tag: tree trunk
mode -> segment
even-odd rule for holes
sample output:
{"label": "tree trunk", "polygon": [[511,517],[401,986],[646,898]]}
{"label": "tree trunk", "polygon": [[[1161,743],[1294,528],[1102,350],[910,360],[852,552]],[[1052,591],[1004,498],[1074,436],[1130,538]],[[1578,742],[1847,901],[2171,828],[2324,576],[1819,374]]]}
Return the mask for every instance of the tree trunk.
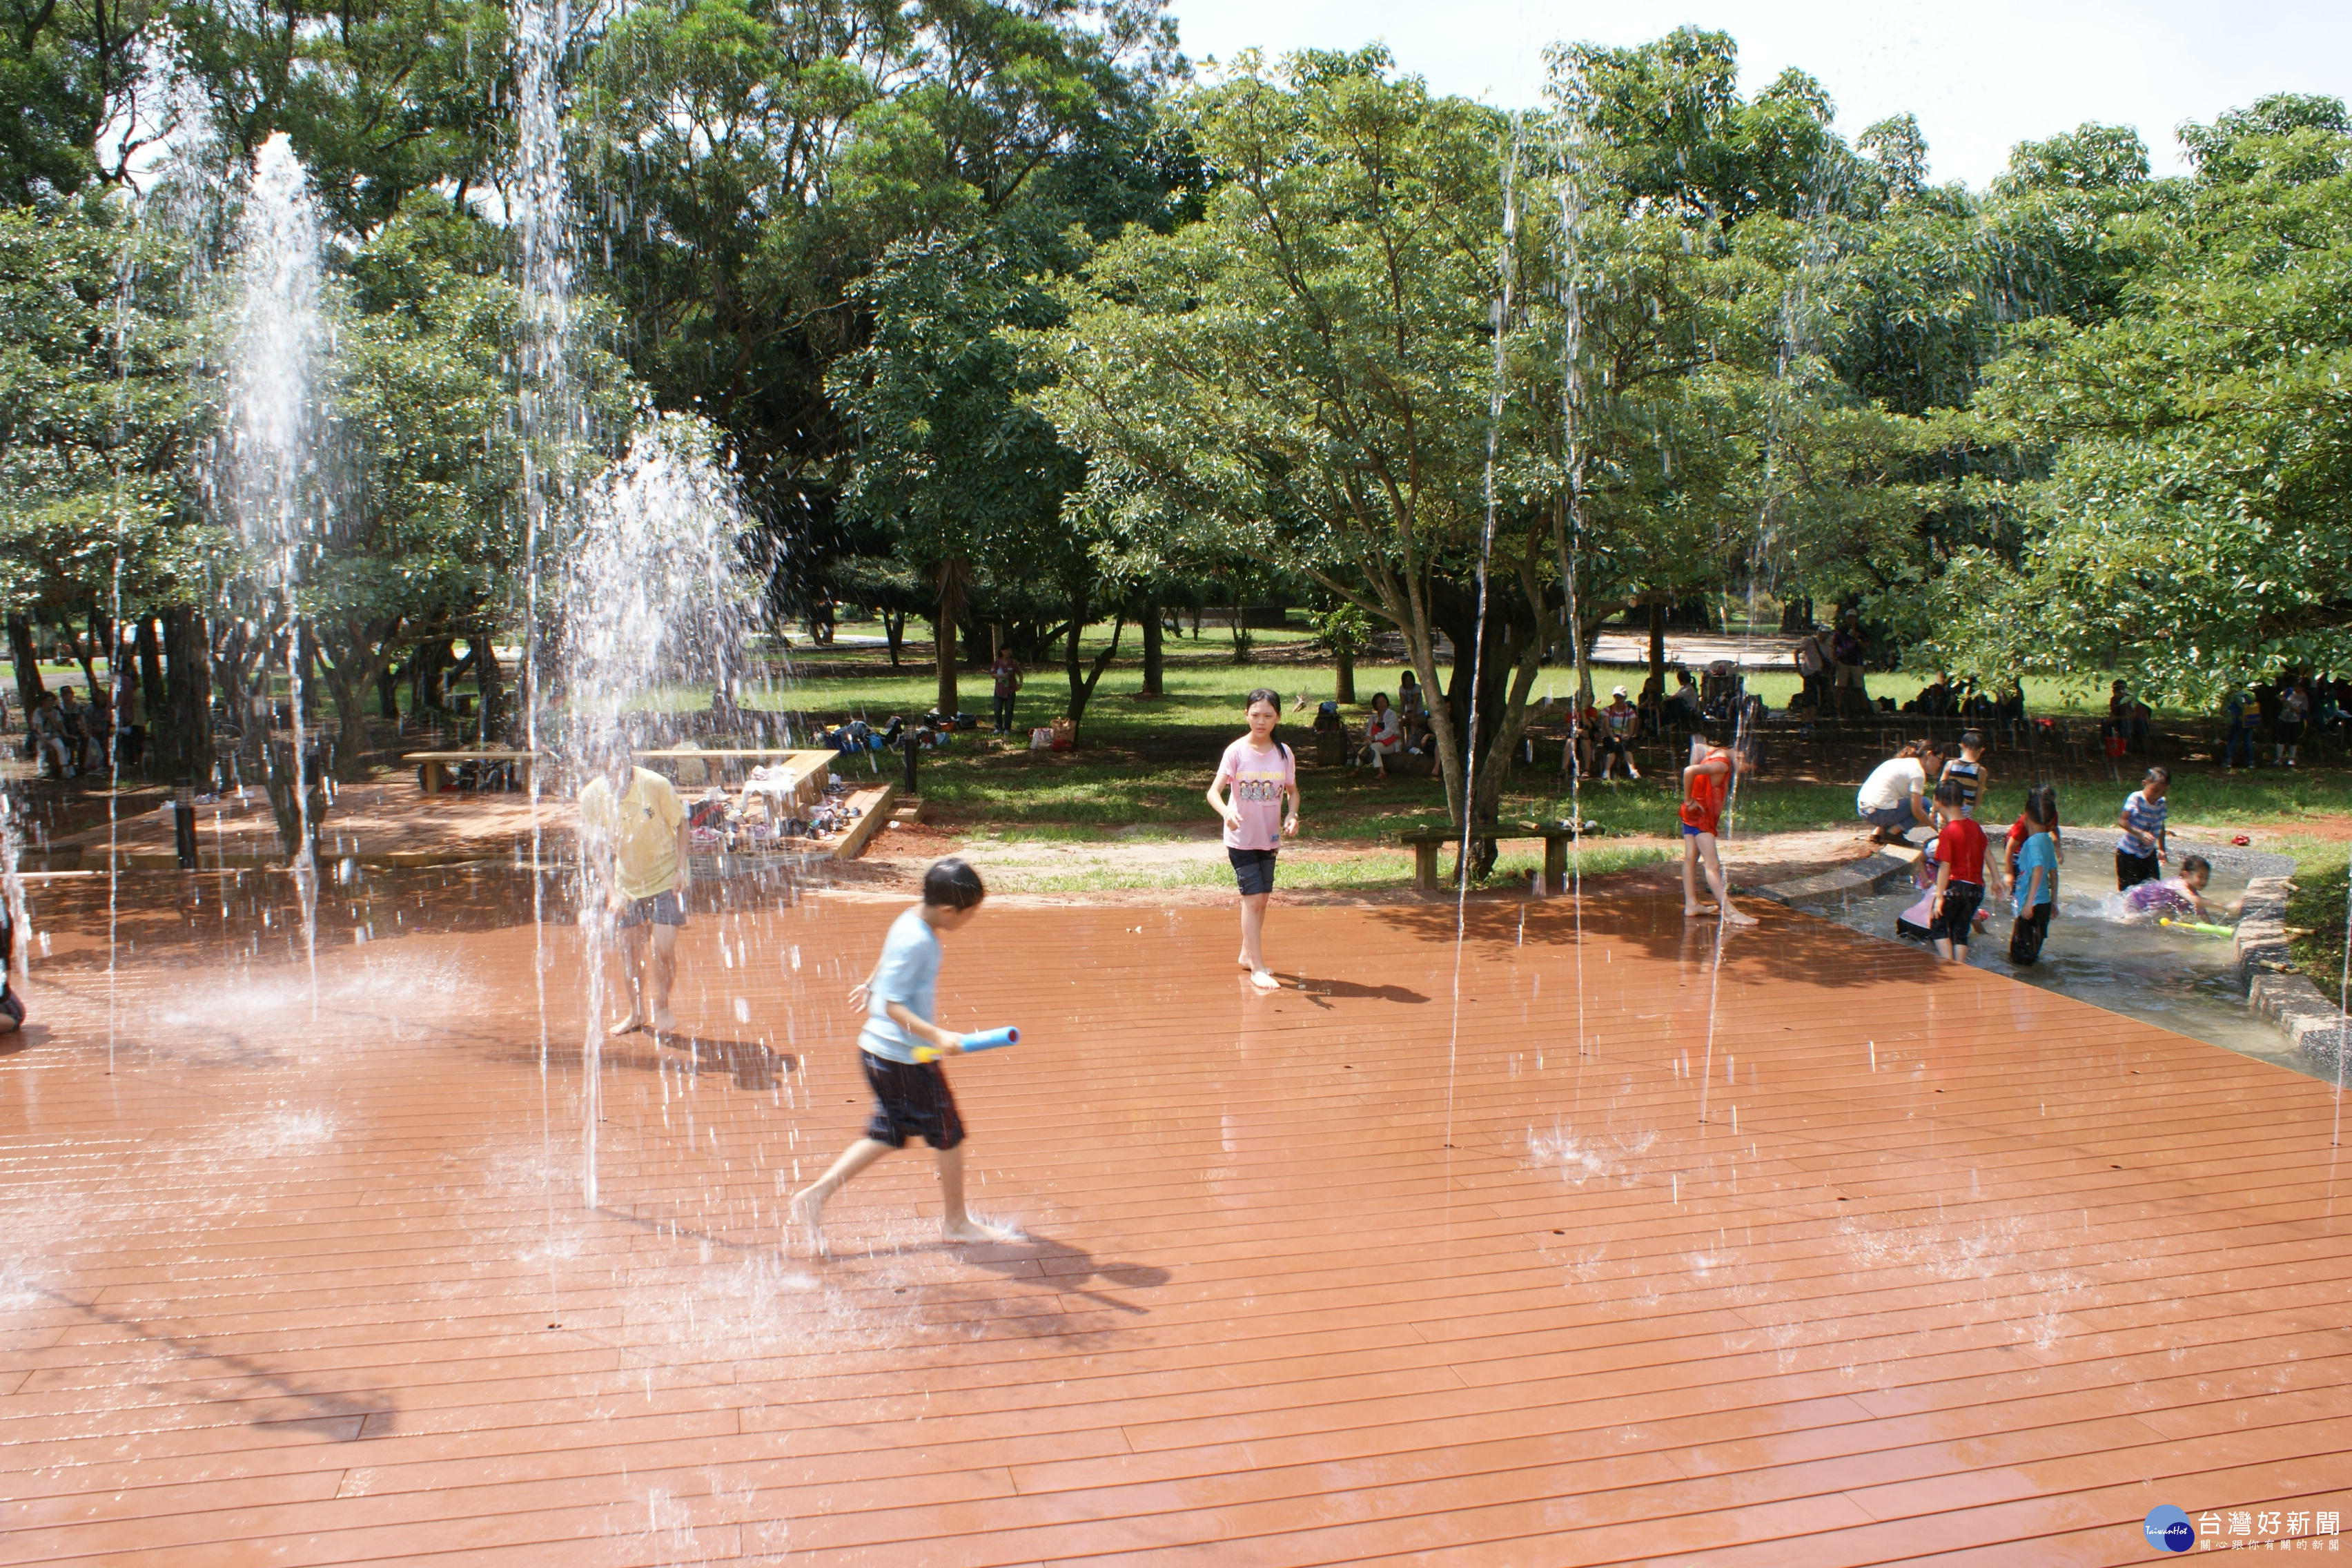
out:
{"label": "tree trunk", "polygon": [[886,609],[881,616],[888,651],[889,663],[894,669],[900,667],[907,615],[904,610],[893,611]]}
{"label": "tree trunk", "polygon": [[1342,705],[1352,706],[1358,701],[1355,687],[1355,663],[1353,650],[1345,647],[1335,650],[1335,700]]}
{"label": "tree trunk", "polygon": [[1087,618],[1087,605],[1082,598],[1074,601],[1071,623],[1066,644],[1065,665],[1069,689],[1068,713],[1075,734],[1095,687],[1116,656],[1125,624],[1124,614],[1115,619],[1112,638],[1088,668],[1082,670],[1081,631]]}
{"label": "tree trunk", "polygon": [[1540,660],[1536,656],[1539,639],[1531,638],[1519,655],[1492,746],[1479,763],[1474,786],[1474,807],[1477,820],[1493,820],[1498,816],[1500,797],[1527,721],[1528,698],[1539,673]]}
{"label": "tree trunk", "polygon": [[211,656],[205,621],[192,608],[177,607],[165,615],[163,631],[168,731],[159,747],[173,777],[187,776],[201,789],[211,787],[215,761],[211,737]]}
{"label": "tree trunk", "polygon": [[26,618],[19,614],[7,616],[7,626],[16,674],[18,703],[27,719],[38,707],[47,691],[39,671],[38,655],[32,628]]}
{"label": "tree trunk", "polygon": [[152,743],[147,755],[152,758],[162,754],[157,738],[163,732],[168,703],[156,618],[142,615],[134,632],[142,707],[142,720],[150,728]]}
{"label": "tree trunk", "polygon": [[100,690],[99,679],[94,671],[97,654],[106,646],[102,640],[107,621],[101,612],[94,604],[89,612],[88,624],[89,631],[88,641],[77,648],[78,657],[86,679],[86,696]]}
{"label": "tree trunk", "polygon": [[959,711],[958,668],[958,644],[968,584],[968,563],[961,560],[950,560],[934,568],[932,574],[937,595],[937,609],[934,616],[937,686],[935,709],[941,716],[951,717]]}
{"label": "tree trunk", "polygon": [[397,696],[398,683],[402,671],[395,666],[388,662],[376,682],[379,716],[383,721],[397,724],[401,717]]}
{"label": "tree trunk", "polygon": [[300,694],[301,712],[306,727],[317,722],[320,715],[323,683],[320,668],[319,640],[314,626],[306,618],[297,622],[295,652],[300,677]]}
{"label": "tree trunk", "polygon": [[479,738],[487,745],[504,730],[506,703],[503,676],[493,644],[494,628],[485,626],[478,627],[469,640],[476,658],[475,671],[479,693]]}
{"label": "tree trunk", "polygon": [[1650,677],[1656,682],[1661,694],[1664,694],[1664,657],[1665,605],[1664,602],[1654,598],[1648,607],[1649,653]]}
{"label": "tree trunk", "polygon": [[420,645],[416,656],[418,661],[413,706],[439,712],[446,707],[444,676],[451,658],[452,642],[443,637]]}
{"label": "tree trunk", "polygon": [[1150,697],[1164,696],[1164,628],[1160,604],[1155,599],[1147,601],[1143,608],[1141,626],[1143,647],[1143,672],[1140,694]]}

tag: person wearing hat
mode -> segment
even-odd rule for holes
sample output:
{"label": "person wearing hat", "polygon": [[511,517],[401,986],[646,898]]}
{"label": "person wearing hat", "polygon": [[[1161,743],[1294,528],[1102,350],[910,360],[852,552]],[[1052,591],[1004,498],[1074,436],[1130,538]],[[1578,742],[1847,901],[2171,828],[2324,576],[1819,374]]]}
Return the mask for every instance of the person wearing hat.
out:
{"label": "person wearing hat", "polygon": [[1631,744],[1640,734],[1640,711],[1629,700],[1627,687],[1620,685],[1613,688],[1612,704],[1601,711],[1601,738],[1603,754],[1600,776],[1605,781],[1610,780],[1616,760],[1622,758],[1630,779],[1638,781],[1641,776],[1633,760]]}

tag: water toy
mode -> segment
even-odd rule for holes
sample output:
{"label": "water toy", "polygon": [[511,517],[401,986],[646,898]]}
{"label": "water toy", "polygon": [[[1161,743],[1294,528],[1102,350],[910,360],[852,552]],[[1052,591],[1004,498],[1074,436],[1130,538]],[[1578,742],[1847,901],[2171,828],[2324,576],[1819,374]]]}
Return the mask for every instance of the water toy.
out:
{"label": "water toy", "polygon": [[2231,926],[2180,921],[2166,917],[2159,920],[2159,924],[2165,927],[2216,937],[2228,937],[2234,934]]}
{"label": "water toy", "polygon": [[[968,1034],[962,1037],[961,1042],[963,1052],[969,1053],[1011,1047],[1018,1043],[1021,1035],[1018,1028],[1010,1026],[981,1033]],[[919,1064],[936,1061],[942,1054],[937,1047],[917,1046],[915,1053]]]}

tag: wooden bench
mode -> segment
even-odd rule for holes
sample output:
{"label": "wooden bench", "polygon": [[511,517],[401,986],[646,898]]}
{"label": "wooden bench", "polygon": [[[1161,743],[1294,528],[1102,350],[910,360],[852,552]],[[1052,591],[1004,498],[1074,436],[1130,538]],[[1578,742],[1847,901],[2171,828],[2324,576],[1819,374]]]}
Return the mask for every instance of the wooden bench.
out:
{"label": "wooden bench", "polygon": [[[1542,890],[1548,894],[1566,891],[1567,844],[1580,835],[1575,825],[1565,821],[1548,823],[1522,821],[1479,824],[1470,829],[1472,849],[1503,840],[1540,838],[1545,841]],[[1437,851],[1442,845],[1463,843],[1463,831],[1458,826],[1406,831],[1398,835],[1399,841],[1413,848],[1415,856],[1414,886],[1421,891],[1437,890]],[[1456,878],[1458,882],[1462,869],[1457,853]]]}
{"label": "wooden bench", "polygon": [[541,753],[521,749],[483,748],[404,753],[403,763],[417,765],[421,792],[436,795],[445,786],[452,770],[467,763],[511,763],[517,768],[519,782],[527,787],[530,773]]}

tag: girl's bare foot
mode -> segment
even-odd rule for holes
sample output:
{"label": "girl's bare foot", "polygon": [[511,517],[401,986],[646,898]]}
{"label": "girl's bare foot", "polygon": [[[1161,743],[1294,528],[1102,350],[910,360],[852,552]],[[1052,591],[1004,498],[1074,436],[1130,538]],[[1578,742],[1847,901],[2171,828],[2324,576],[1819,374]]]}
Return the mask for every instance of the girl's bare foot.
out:
{"label": "girl's bare foot", "polygon": [[824,1258],[831,1256],[822,1226],[822,1211],[824,1200],[813,1186],[794,1195],[788,1207],[788,1224],[800,1234],[801,1240],[811,1257]]}
{"label": "girl's bare foot", "polygon": [[1721,917],[1727,925],[1752,926],[1759,923],[1756,918],[1746,914],[1727,904],[1721,910]]}
{"label": "girl's bare foot", "polygon": [[1251,983],[1259,991],[1270,991],[1281,989],[1281,981],[1268,970],[1263,968],[1254,969],[1251,974]]}
{"label": "girl's bare foot", "polygon": [[645,1026],[644,1021],[633,1011],[629,1016],[608,1029],[608,1037],[617,1037],[641,1030]]}
{"label": "girl's bare foot", "polygon": [[1244,952],[1237,957],[1237,965],[1245,970],[1255,971],[1259,965]]}
{"label": "girl's bare foot", "polygon": [[963,1220],[944,1222],[942,1235],[945,1240],[953,1243],[1008,1242],[1017,1238],[1017,1233],[1006,1228],[987,1225],[966,1216]]}
{"label": "girl's bare foot", "polygon": [[1718,912],[1711,907],[1686,905],[1685,912],[1686,919],[1703,918]]}
{"label": "girl's bare foot", "polygon": [[674,1014],[665,1011],[656,1014],[651,1026],[655,1033],[664,1035],[677,1033],[678,1028],[677,1022]]}

